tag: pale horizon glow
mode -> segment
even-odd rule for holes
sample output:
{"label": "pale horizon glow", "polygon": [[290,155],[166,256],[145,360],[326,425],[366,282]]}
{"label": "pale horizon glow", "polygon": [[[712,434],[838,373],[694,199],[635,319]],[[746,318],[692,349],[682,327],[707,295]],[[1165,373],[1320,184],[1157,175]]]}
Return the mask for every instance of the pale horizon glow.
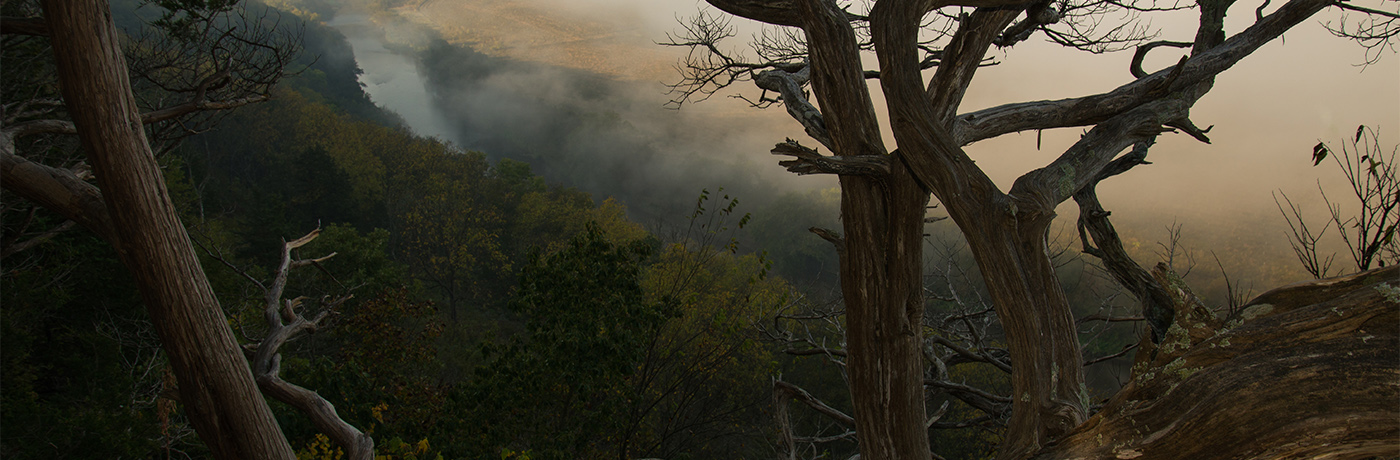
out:
{"label": "pale horizon glow", "polygon": [[[1342,13],[1334,8],[1323,11],[1217,77],[1215,88],[1193,107],[1192,120],[1201,128],[1214,125],[1209,146],[1182,134],[1163,134],[1148,156],[1152,163],[1104,182],[1099,189],[1104,205],[1121,221],[1154,228],[1176,221],[1216,239],[1234,237],[1214,234],[1247,232],[1268,238],[1270,253],[1288,253],[1285,229],[1272,195],[1281,190],[1316,214],[1322,212],[1316,184],[1335,190],[1344,185],[1333,165],[1311,166],[1310,148],[1320,140],[1340,148],[1361,124],[1377,129],[1386,152],[1400,144],[1400,63],[1394,50],[1386,50],[1377,63],[1362,68],[1365,51],[1354,42],[1330,35],[1319,22],[1336,21]],[[419,22],[445,21],[455,9],[478,12],[507,10],[519,18],[545,18],[537,30],[502,29],[527,36],[487,36],[480,30],[467,31],[486,43],[466,43],[493,53],[588,69],[622,58],[626,68],[605,72],[651,85],[658,109],[668,98],[659,83],[676,81],[675,71],[666,71],[684,51],[654,45],[681,28],[678,20],[704,9],[711,14],[725,15],[697,0],[434,0],[406,15]],[[1132,51],[1097,55],[1065,49],[1036,36],[1008,50],[992,50],[999,65],[980,69],[959,112],[967,112],[1007,103],[1075,97],[1106,92],[1131,81],[1128,66]],[[715,134],[751,138],[752,151],[714,152],[761,165],[763,176],[798,189],[834,187],[831,177],[790,177],[767,152],[785,137],[803,139],[800,127],[779,107],[760,112],[726,96],[737,93],[758,95],[751,82],[741,82],[706,101],[682,108],[720,119],[743,120],[748,132]],[[1053,161],[1086,127],[1010,134],[973,144],[966,150],[1004,191],[1017,176]],[[1155,16],[1151,22],[1162,31],[1157,39],[1190,41],[1194,35],[1195,11]],[[731,19],[738,33],[723,48],[742,52],[761,25],[741,18]],[[1254,21],[1254,4],[1239,3],[1227,19],[1227,34],[1237,33]],[[1164,48],[1154,51],[1144,66],[1150,71],[1173,64],[1185,50]],[[878,116],[886,117],[878,84],[871,85]],[[563,54],[599,57],[602,61],[569,60]],[[1070,220],[1076,212],[1072,204],[1059,212]],[[441,32],[460,25],[431,24]],[[886,148],[897,147],[886,128]],[[475,17],[477,24],[493,18]]]}
{"label": "pale horizon glow", "polygon": [[[1116,178],[1103,184],[1104,198],[1111,202],[1119,195],[1133,196],[1132,201],[1175,213],[1220,216],[1263,209],[1275,213],[1270,191],[1282,189],[1302,196],[1317,179],[1336,186],[1331,169],[1313,168],[1307,157],[1311,147],[1320,140],[1339,146],[1362,124],[1376,128],[1387,146],[1400,145],[1400,64],[1394,51],[1386,51],[1378,63],[1363,68],[1364,51],[1357,43],[1330,35],[1318,22],[1336,20],[1342,13],[1329,8],[1253,54],[1218,78],[1215,88],[1194,107],[1192,119],[1202,128],[1214,125],[1209,146],[1181,134],[1164,134],[1149,156],[1154,164],[1129,173],[1133,179]],[[1127,70],[1132,51],[1098,55],[1064,49],[1037,36],[1011,49],[991,52],[1001,64],[980,70],[960,110],[966,112],[1006,103],[1064,98],[1105,92],[1132,80]],[[665,32],[679,30],[677,19],[694,15],[701,8],[713,14],[724,14],[697,0],[519,0],[511,2],[563,21],[585,21],[591,26],[619,30],[617,40],[663,41]],[[1003,189],[1018,175],[1049,162],[1075,140],[1082,129],[1072,128],[1042,132],[1037,152],[1037,133],[1012,134],[974,144],[967,149]],[[1154,15],[1150,22],[1161,31],[1158,39],[1189,41],[1194,33],[1195,11]],[[712,111],[721,116],[746,108],[723,95],[755,92],[747,81],[684,110]],[[1236,33],[1252,23],[1255,5],[1240,3],[1227,18],[1227,33]],[[738,35],[727,41],[729,49],[741,50],[760,28],[750,20],[733,18]],[[1163,47],[1151,54],[1145,67],[1150,70],[1174,64],[1182,51]],[[772,122],[754,129],[773,129],[773,124],[795,125],[781,110],[768,110]],[[871,85],[878,115],[886,117],[878,85]],[[434,7],[450,6],[463,0],[433,0]],[[648,57],[679,54],[652,44],[663,51]],[[774,134],[775,143],[796,129]],[[896,143],[886,134],[887,148],[894,149]],[[766,145],[751,154],[766,155]],[[599,41],[600,46],[615,45],[617,41]]]}

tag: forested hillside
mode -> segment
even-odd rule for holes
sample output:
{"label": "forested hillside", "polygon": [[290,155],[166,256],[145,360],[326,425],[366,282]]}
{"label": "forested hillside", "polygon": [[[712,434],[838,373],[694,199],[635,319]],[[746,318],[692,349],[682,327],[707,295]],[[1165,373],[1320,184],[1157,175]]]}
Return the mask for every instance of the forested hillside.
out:
{"label": "forested hillside", "polygon": [[[318,299],[353,294],[318,333],[298,340],[285,350],[284,377],[328,397],[346,420],[377,438],[381,454],[414,458],[581,458],[607,456],[652,456],[680,452],[731,457],[764,452],[762,404],[775,357],[745,330],[750,320],[791,300],[789,289],[757,257],[723,249],[740,223],[727,196],[711,196],[690,227],[663,241],[627,219],[624,205],[545,181],[516,160],[489,162],[484,155],[411,134],[395,116],[371,105],[356,81],[357,70],[343,39],[329,27],[282,17],[284,27],[305,27],[297,74],[275,88],[270,101],[235,110],[208,132],[188,137],[161,157],[168,185],[233,327],[249,341],[263,331],[256,281],[270,278],[282,244],[319,228],[321,237],[298,251],[298,257],[336,256],[292,275],[285,295]],[[3,279],[3,456],[10,458],[207,456],[173,398],[174,383],[135,287],[104,242],[84,230],[58,231],[43,243],[5,256]],[[276,403],[273,408],[300,456],[317,459],[334,449],[298,411]],[[6,238],[50,231],[63,220],[6,194]],[[129,31],[140,27],[132,2],[114,5]],[[30,50],[5,46],[8,71]]]}
{"label": "forested hillside", "polygon": [[[880,444],[857,400],[877,392],[852,392],[868,374],[871,336],[879,346],[918,340],[908,353],[918,435],[943,459],[1005,459],[1027,435],[1013,425],[1013,407],[1031,401],[1011,372],[1018,339],[1002,316],[999,290],[1011,284],[1064,305],[1066,362],[1078,363],[1074,391],[1035,396],[1076,410],[1056,433],[1081,444],[1035,445],[1047,452],[1089,447],[1092,434],[1128,425],[1104,421],[1181,388],[1222,398],[1208,385],[1239,378],[1225,356],[1303,330],[1278,318],[1321,324],[1295,335],[1300,344],[1315,330],[1358,329],[1331,337],[1374,363],[1395,346],[1393,268],[1339,281],[1296,286],[1249,303],[1250,293],[1304,278],[1291,254],[1266,251],[1248,229],[1255,221],[1166,227],[1131,221],[1115,232],[1093,192],[1099,178],[1080,189],[1057,186],[1058,199],[1094,201],[1077,223],[1055,222],[1052,202],[1015,248],[1024,258],[993,267],[1016,276],[1039,269],[1038,289],[991,279],[970,242],[1015,224],[969,233],[944,204],[929,202],[929,186],[902,176],[898,192],[871,192],[870,207],[852,207],[850,189],[791,189],[703,147],[726,147],[740,118],[699,130],[673,111],[640,126],[629,119],[644,106],[617,77],[656,71],[601,72],[528,46],[484,52],[471,39],[519,26],[561,28],[570,41],[599,39],[597,27],[541,19],[505,0],[467,7],[389,0],[350,2],[380,28],[437,11],[509,15],[511,21],[468,20],[484,30],[411,29],[420,47],[384,38],[384,43],[416,61],[440,100],[490,152],[416,134],[401,116],[371,101],[347,39],[327,23],[347,8],[334,1],[112,0],[140,119],[171,200],[213,293],[282,434],[299,460],[361,456],[307,409],[269,392],[269,379],[306,388],[334,406],[333,416],[372,440],[373,459],[571,459],[852,458]],[[144,286],[109,213],[74,213],[101,183],[77,136],[87,133],[61,87],[49,25],[32,19],[55,9],[51,0],[0,2],[5,22],[0,59],[4,108],[0,286],[0,458],[228,458],[197,420],[202,415],[184,391],[204,383],[180,377]],[[897,238],[904,247],[867,247],[871,288],[851,289],[856,218],[897,208],[882,200],[917,195],[902,233],[870,231],[869,238]],[[1394,157],[1360,129],[1348,152],[1318,144],[1313,160],[1351,158],[1394,191]],[[1373,235],[1378,266],[1394,265],[1397,206],[1381,195],[1380,231]],[[868,293],[887,294],[906,322],[875,327],[850,317],[888,310],[849,300]],[[914,167],[882,152],[872,172],[839,172],[885,188]],[[810,62],[796,52],[762,65],[808,84]],[[841,161],[788,140],[777,148],[812,153],[784,165]],[[500,79],[517,89],[548,81],[548,95],[495,94]],[[1072,372],[1053,363],[1034,368],[1055,385]],[[1268,354],[1262,359],[1281,382],[1299,376]],[[894,262],[869,262],[895,257],[919,276],[901,282]],[[1369,365],[1363,379],[1392,376],[1385,365]],[[901,298],[879,283],[907,282]],[[1040,299],[1023,305],[1030,312],[1050,304]],[[871,228],[905,221],[871,218]],[[36,171],[54,182],[25,183]],[[1351,223],[1335,211],[1337,232]],[[1357,413],[1388,415],[1358,403]],[[543,127],[515,130],[527,118]],[[1019,444],[1015,455],[1040,452]]]}

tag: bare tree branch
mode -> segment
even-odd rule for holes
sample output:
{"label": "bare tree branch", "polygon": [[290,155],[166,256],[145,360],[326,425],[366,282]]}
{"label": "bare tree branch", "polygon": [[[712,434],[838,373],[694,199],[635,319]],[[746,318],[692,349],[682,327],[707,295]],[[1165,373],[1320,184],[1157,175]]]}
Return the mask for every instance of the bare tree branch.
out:
{"label": "bare tree branch", "polygon": [[[1073,196],[1080,209],[1078,228],[1084,252],[1099,258],[1117,283],[1133,294],[1142,305],[1142,316],[1148,320],[1153,343],[1161,343],[1172,323],[1171,299],[1164,286],[1160,285],[1150,273],[1135,262],[1127,253],[1115,229],[1108,219],[1110,213],[1103,209],[1097,198],[1096,187],[1100,181],[1127,171],[1136,165],[1149,164],[1145,159],[1152,142],[1146,141],[1135,146],[1131,152],[1105,165],[1094,177],[1092,181],[1082,187]],[[1094,245],[1088,240],[1092,236]]]}
{"label": "bare tree branch", "polygon": [[1148,76],[1148,73],[1142,69],[1142,65],[1148,53],[1153,49],[1164,46],[1179,48],[1190,48],[1195,44],[1191,42],[1157,41],[1138,46],[1135,52],[1130,65],[1130,73],[1136,78],[1140,79]]}
{"label": "bare tree branch", "polygon": [[3,247],[0,247],[0,259],[11,256],[15,254],[32,248],[50,239],[71,229],[76,225],[76,221],[68,220],[61,224],[29,238],[23,241],[5,241]]}
{"label": "bare tree branch", "polygon": [[799,175],[815,174],[859,175],[880,176],[889,175],[889,157],[885,155],[839,156],[827,156],[819,154],[814,150],[803,146],[789,138],[786,142],[777,144],[771,152],[775,155],[793,156],[795,159],[779,161],[780,165]]}
{"label": "bare tree branch", "polygon": [[[1129,352],[1137,348],[1138,344],[1134,343],[1127,345],[1119,352],[1092,359],[1086,360],[1085,366],[1087,366],[1115,359],[1125,355]],[[1143,318],[1137,318],[1134,320],[1140,320]]]}
{"label": "bare tree branch", "polygon": [[[1000,34],[1021,11],[1014,9],[1000,9],[980,8],[965,18],[947,47],[943,49],[943,57],[938,69],[927,85],[929,102],[938,112],[938,123],[948,125],[954,120],[963,97],[975,73],[990,47]],[[1047,11],[1048,7],[1039,10]]]}
{"label": "bare tree branch", "polygon": [[70,170],[51,167],[30,161],[13,153],[13,141],[7,136],[0,140],[0,181],[5,189],[47,208],[82,226],[105,240],[116,248],[121,247],[101,192],[97,187],[85,181]]}
{"label": "bare tree branch", "polygon": [[958,146],[1009,133],[1029,130],[1091,125],[1151,100],[1150,93],[1164,95],[1193,85],[1226,70],[1258,48],[1329,5],[1329,0],[1293,0],[1283,6],[1279,10],[1208,51],[1192,56],[1174,79],[1169,77],[1173,73],[1171,69],[1162,70],[1106,93],[1089,96],[1053,101],[1039,101],[1009,104],[959,115],[953,131]]}
{"label": "bare tree branch", "polygon": [[283,300],[283,295],[291,269],[330,259],[335,253],[319,258],[306,260],[292,258],[292,251],[314,240],[320,234],[320,229],[316,229],[301,238],[284,243],[279,264],[272,281],[267,284],[257,281],[245,272],[234,267],[225,260],[224,263],[255,282],[265,292],[263,315],[268,328],[266,336],[254,347],[250,364],[259,387],[265,394],[296,408],[311,419],[318,429],[346,451],[348,458],[355,460],[372,460],[374,456],[374,442],[372,438],[340,418],[332,404],[315,392],[285,381],[280,376],[281,357],[279,350],[283,344],[304,332],[315,332],[324,319],[335,313],[335,309],[354,296],[349,294],[321,299],[322,310],[309,320],[298,311],[306,297]]}
{"label": "bare tree branch", "polygon": [[48,27],[43,19],[37,18],[5,17],[0,18],[0,35],[16,35],[49,36],[49,31]]}
{"label": "bare tree branch", "polygon": [[789,72],[779,69],[769,70],[759,73],[754,82],[761,88],[781,94],[782,100],[788,113],[804,127],[806,133],[826,147],[831,150],[833,144],[820,112],[807,99],[800,88],[810,79],[810,66],[803,66],[798,72]]}
{"label": "bare tree branch", "polygon": [[835,409],[813,396],[805,390],[786,382],[779,380],[774,380],[774,391],[783,393],[790,398],[798,401],[822,414],[827,416],[836,421],[849,428],[855,427],[855,420],[850,416]]}

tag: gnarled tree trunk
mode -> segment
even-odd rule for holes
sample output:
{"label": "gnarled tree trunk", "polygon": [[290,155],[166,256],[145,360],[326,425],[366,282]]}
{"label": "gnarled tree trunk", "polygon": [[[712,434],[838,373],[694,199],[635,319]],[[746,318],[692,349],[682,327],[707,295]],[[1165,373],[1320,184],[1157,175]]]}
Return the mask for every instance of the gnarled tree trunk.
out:
{"label": "gnarled tree trunk", "polygon": [[84,149],[97,177],[119,246],[118,255],[132,273],[179,382],[180,400],[200,437],[220,459],[291,459],[294,455],[259,391],[196,257],[190,241],[174,210],[153,154],[147,142],[108,5],[101,0],[45,0],[43,6],[54,49],[62,92]]}
{"label": "gnarled tree trunk", "polygon": [[[845,235],[839,263],[846,310],[849,381],[855,420],[863,459],[930,459],[924,404],[922,356],[922,229],[928,196],[897,163],[889,176],[842,176],[842,217]],[[825,112],[832,150],[843,156],[885,155],[871,99],[865,88],[856,41],[844,12],[828,1],[804,1],[800,8],[811,47],[812,83],[819,103]]]}
{"label": "gnarled tree trunk", "polygon": [[[919,258],[923,206],[932,193],[966,235],[1008,337],[1013,387],[1011,420],[998,459],[1022,459],[1048,448],[1099,459],[1110,451],[1062,450],[1104,414],[1089,420],[1080,344],[1071,311],[1046,252],[1047,231],[1058,205],[1100,180],[1115,158],[1130,147],[1146,146],[1171,127],[1208,143],[1208,137],[1188,119],[1193,105],[1212,88],[1214,77],[1325,7],[1355,8],[1328,0],[1290,0],[1267,15],[1257,10],[1255,22],[1227,39],[1223,29],[1223,16],[1234,0],[1200,0],[1199,28],[1193,43],[1159,42],[1143,45],[1129,68],[1134,80],[1106,92],[1061,100],[1012,103],[958,115],[959,105],[991,45],[1010,46],[1063,19],[1065,4],[1033,0],[878,0],[866,16],[843,10],[835,0],[706,0],[723,11],[765,23],[802,28],[805,38],[793,53],[806,52],[810,62],[739,63],[730,57],[686,61],[692,73],[681,86],[687,96],[718,85],[716,74],[736,81],[751,77],[760,88],[781,94],[783,104],[810,136],[838,155],[826,158],[789,140],[772,152],[798,158],[780,163],[799,173],[840,173],[843,196],[842,282],[847,308],[848,367],[858,436],[863,460],[929,458],[919,381],[908,377],[922,368],[918,348],[921,299]],[[1023,175],[1004,193],[973,162],[961,146],[1010,133],[1066,127],[1093,127],[1051,163]],[[1156,339],[1169,343],[1172,330],[1204,330],[1163,310],[1161,292],[1145,292]],[[866,78],[879,78],[898,150],[887,151],[875,120]],[[1192,48],[1192,55],[1170,68],[1148,73],[1141,68],[1144,52],[1163,45]],[[952,34],[941,49],[920,41],[921,25],[931,11],[944,9]],[[879,71],[865,71],[851,22],[866,22]],[[720,55],[714,36],[699,33],[694,41],[672,43]],[[1125,444],[1157,442],[1134,433],[1100,431]],[[1223,445],[1243,456],[1268,455],[1269,450]],[[808,75],[819,110],[798,90]],[[1262,447],[1284,438],[1246,440],[1234,435],[1235,442]],[[1132,288],[1146,281],[1144,270],[1123,277]],[[1250,416],[1270,420],[1278,416],[1268,411],[1252,411]],[[1201,452],[1161,450],[1188,458]],[[1112,232],[1106,226],[1087,229],[1098,235]],[[1131,459],[1142,451],[1113,451]],[[928,79],[924,72],[936,61],[937,71]],[[1248,367],[1221,371],[1249,375]],[[1188,426],[1169,425],[1162,430],[1189,430]],[[705,33],[723,27],[698,27]],[[772,68],[754,76],[753,69]]]}
{"label": "gnarled tree trunk", "polygon": [[999,458],[1020,458],[1068,432],[1087,417],[1088,397],[1082,370],[1083,366],[1076,325],[1067,299],[1055,275],[1053,263],[1047,254],[1046,233],[1050,218],[1027,222],[1012,216],[997,218],[996,214],[982,213],[956,220],[965,232],[1006,333],[1012,368],[1012,415],[1005,440],[999,448]]}
{"label": "gnarled tree trunk", "polygon": [[999,451],[999,459],[1019,458],[1075,427],[1086,418],[1086,393],[1077,332],[1069,306],[1047,254],[1046,238],[1056,202],[1053,197],[1032,193],[1003,193],[972,161],[950,134],[956,109],[982,58],[999,32],[1016,16],[1015,10],[980,9],[969,15],[945,51],[945,58],[927,88],[923,85],[917,45],[920,20],[928,10],[954,2],[884,2],[877,3],[871,11],[871,31],[881,69],[881,83],[891,115],[891,129],[900,146],[897,163],[908,164],[909,173],[938,197],[967,238],[1007,336],[1012,365],[1013,407],[1006,438]]}

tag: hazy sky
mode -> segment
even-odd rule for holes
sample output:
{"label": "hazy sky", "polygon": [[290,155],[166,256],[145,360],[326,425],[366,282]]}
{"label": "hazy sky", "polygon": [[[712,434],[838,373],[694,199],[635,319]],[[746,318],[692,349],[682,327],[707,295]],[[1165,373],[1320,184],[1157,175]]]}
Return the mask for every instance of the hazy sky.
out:
{"label": "hazy sky", "polygon": [[[1319,176],[1328,179],[1333,170],[1310,167],[1310,149],[1319,139],[1338,144],[1361,124],[1376,126],[1386,146],[1400,145],[1400,70],[1395,52],[1386,52],[1379,63],[1363,68],[1356,65],[1365,59],[1361,46],[1329,35],[1318,22],[1338,20],[1341,13],[1331,8],[1262,49],[1219,77],[1215,89],[1195,106],[1192,119],[1200,126],[1216,125],[1210,146],[1181,135],[1164,135],[1151,153],[1153,164],[1105,184],[1102,192],[1109,204],[1129,200],[1149,203],[1163,212],[1222,215],[1246,211],[1275,212],[1270,192],[1277,189],[1311,197],[1309,185]],[[1132,80],[1127,70],[1131,52],[1100,55],[1065,50],[1036,37],[1007,51],[993,51],[1002,65],[981,69],[962,108],[966,111],[1012,102],[1080,96],[1107,91]],[[663,33],[678,29],[676,17],[692,15],[706,4],[695,0],[523,0],[512,3],[530,5],[563,21],[586,21],[618,31],[617,40],[626,38],[642,45],[664,39]],[[1019,174],[1048,162],[1078,137],[1079,128],[1044,133],[1041,151],[1036,151],[1036,133],[1014,134],[972,145],[968,150],[1004,188]],[[1162,39],[1189,41],[1194,33],[1194,12],[1151,18]],[[1254,3],[1240,2],[1227,21],[1227,33],[1236,33],[1253,21]],[[1181,55],[1175,49],[1158,49],[1148,61],[1148,68],[1169,66]],[[758,27],[747,20],[733,20],[740,33],[729,44],[739,48]],[[724,113],[738,104],[716,97],[691,109]],[[504,3],[497,0],[436,0],[432,3]],[[768,111],[778,124],[788,122],[780,110]],[[598,41],[601,48],[618,42]],[[747,83],[736,90],[752,91]]]}
{"label": "hazy sky", "polygon": [[[1332,9],[1319,14],[1219,76],[1213,90],[1195,106],[1191,119],[1201,127],[1214,125],[1209,146],[1182,134],[1164,134],[1148,158],[1153,162],[1102,184],[1099,196],[1119,221],[1156,228],[1175,219],[1200,232],[1246,232],[1273,237],[1270,251],[1289,251],[1271,193],[1281,189],[1319,214],[1315,181],[1340,194],[1340,175],[1333,166],[1311,167],[1310,148],[1321,139],[1338,148],[1362,123],[1377,128],[1387,152],[1400,143],[1400,67],[1395,52],[1386,50],[1378,63],[1363,68],[1364,50],[1353,42],[1331,36],[1318,22],[1339,20],[1342,12]],[[658,109],[668,99],[658,81],[674,81],[673,65],[681,50],[655,46],[668,32],[680,29],[677,20],[708,6],[698,0],[431,0],[422,8],[404,13],[417,21],[433,22],[444,35],[471,38],[487,53],[547,61],[551,64],[596,69],[646,84]],[[1132,52],[1095,55],[1060,48],[1037,36],[1011,49],[992,51],[1000,65],[981,69],[962,107],[962,112],[1013,102],[1072,97],[1105,92],[1132,80],[1127,68]],[[759,174],[801,187],[830,187],[836,183],[831,177],[790,178],[766,151],[786,136],[801,137],[800,128],[778,107],[761,113],[723,96],[741,91],[756,95],[751,83],[742,83],[727,92],[683,110],[740,124],[746,132],[715,132],[716,138],[748,138],[740,147],[711,153],[717,156],[735,156],[760,167]],[[1035,132],[1008,135],[969,146],[968,152],[1005,190],[1018,175],[1048,163],[1076,140],[1083,128],[1044,132],[1039,151]],[[1194,34],[1195,12],[1151,18],[1162,40],[1190,41]],[[1256,3],[1240,2],[1227,20],[1227,34],[1234,34],[1252,23]],[[742,50],[759,25],[735,17],[738,33],[725,48]],[[1153,52],[1146,66],[1149,71],[1173,64],[1181,55],[1179,50],[1163,48]],[[880,117],[885,117],[878,88],[872,88]],[[1060,213],[1074,215],[1072,206]]]}

